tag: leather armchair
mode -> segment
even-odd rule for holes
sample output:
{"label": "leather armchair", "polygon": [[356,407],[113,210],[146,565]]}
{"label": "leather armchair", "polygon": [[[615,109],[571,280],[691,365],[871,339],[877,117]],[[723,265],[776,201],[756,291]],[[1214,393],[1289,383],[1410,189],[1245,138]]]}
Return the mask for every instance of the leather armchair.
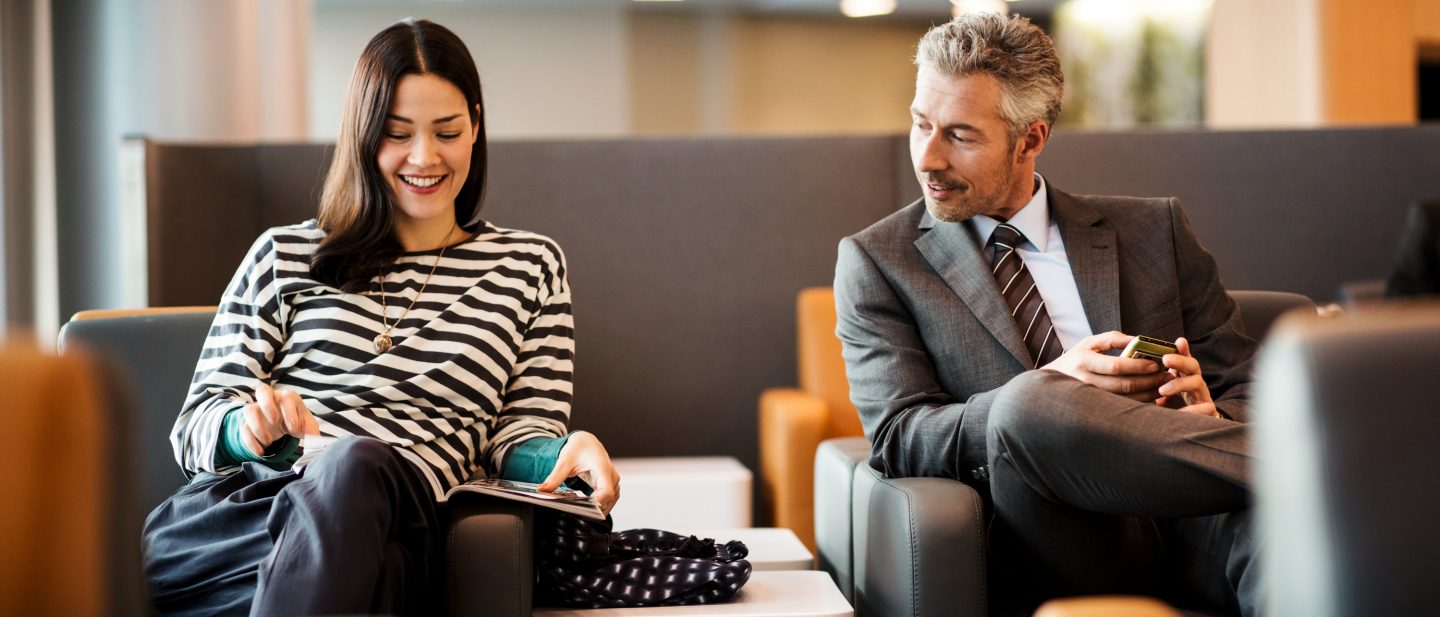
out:
{"label": "leather armchair", "polygon": [[[986,615],[986,540],[983,506],[977,493],[965,483],[941,478],[886,478],[868,464],[869,445],[863,436],[828,440],[819,445],[814,463],[817,554],[820,567],[831,574],[860,617],[894,615]],[[1239,306],[1247,334],[1262,340],[1276,316],[1298,308],[1314,314],[1314,303],[1305,296],[1282,292],[1258,291],[1231,291]]]}
{"label": "leather armchair", "polygon": [[1263,455],[1257,463],[1258,513],[1266,548],[1260,559],[1269,594],[1268,614],[1313,616],[1436,614],[1434,571],[1440,547],[1440,502],[1433,489],[1440,466],[1440,450],[1434,441],[1440,427],[1434,384],[1440,364],[1440,302],[1367,305],[1330,320],[1295,314],[1282,319],[1261,357],[1258,373],[1255,442]]}
{"label": "leather armchair", "polygon": [[[62,328],[58,346],[67,357],[82,347],[109,360],[118,381],[127,386],[137,404],[134,422],[114,427],[131,451],[138,452],[139,498],[121,514],[138,521],[187,481],[174,461],[168,436],[189,388],[191,377],[215,312],[215,307],[181,307],[126,311],[81,312]],[[531,507],[469,494],[453,498],[448,509],[450,530],[446,544],[450,602],[452,615],[495,615],[527,617],[531,614],[534,576]],[[138,534],[138,522],[128,534]]]}
{"label": "leather armchair", "polygon": [[131,422],[114,427],[124,443],[132,444],[139,478],[136,508],[142,518],[187,482],[175,461],[169,435],[188,391],[192,374],[214,314],[215,307],[175,307],[166,309],[141,309],[133,311],[81,311],[63,326],[59,334],[58,349],[62,355],[70,355],[80,349],[88,349],[105,359],[126,399],[133,402],[135,411]]}
{"label": "leather armchair", "polygon": [[815,486],[813,473],[816,450],[822,440],[863,435],[858,414],[850,401],[839,339],[835,337],[836,321],[833,291],[828,287],[802,289],[797,298],[797,346],[798,388],[770,388],[762,392],[759,402],[759,456],[762,502],[774,526],[789,528],[814,552],[816,546],[814,507]]}

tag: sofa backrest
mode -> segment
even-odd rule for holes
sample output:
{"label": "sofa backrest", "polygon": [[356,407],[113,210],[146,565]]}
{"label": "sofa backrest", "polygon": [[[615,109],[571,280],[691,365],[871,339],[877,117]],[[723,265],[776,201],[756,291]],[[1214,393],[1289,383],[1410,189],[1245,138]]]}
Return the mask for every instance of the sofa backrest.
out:
{"label": "sofa backrest", "polygon": [[[565,249],[570,263],[578,344],[574,425],[599,431],[617,456],[725,454],[757,469],[756,397],[766,387],[796,384],[795,299],[800,288],[831,285],[837,241],[919,197],[904,136],[646,139],[492,142],[485,217],[493,223],[548,234]],[[1299,131],[1071,133],[1061,126],[1038,166],[1055,187],[1071,192],[1180,196],[1202,241],[1214,252],[1229,287],[1296,291],[1325,302],[1343,281],[1381,276],[1387,270],[1407,202],[1440,195],[1440,174],[1424,174],[1422,161],[1440,160],[1440,126]],[[322,144],[207,145],[145,142],[144,149],[151,305],[213,304],[261,229],[312,218],[330,147]]]}
{"label": "sofa backrest", "polygon": [[1440,176],[1433,161],[1440,160],[1440,124],[1418,126],[1271,131],[1160,131],[1067,133],[1062,125],[1040,158],[1038,169],[1057,186],[1071,193],[1179,196],[1201,242],[1215,255],[1227,288],[1292,291],[1325,303],[1337,298],[1342,283],[1384,277],[1393,263],[1408,204],[1440,196]]}

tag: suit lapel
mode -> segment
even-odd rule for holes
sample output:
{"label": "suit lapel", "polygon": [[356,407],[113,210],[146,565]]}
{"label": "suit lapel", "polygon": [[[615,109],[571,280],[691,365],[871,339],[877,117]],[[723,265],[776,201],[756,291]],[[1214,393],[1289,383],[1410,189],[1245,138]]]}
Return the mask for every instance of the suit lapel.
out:
{"label": "suit lapel", "polygon": [[1114,231],[1103,224],[1103,214],[1072,196],[1048,186],[1051,216],[1059,227],[1069,262],[1087,319],[1093,332],[1098,333],[1120,329],[1118,256]]}
{"label": "suit lapel", "polygon": [[929,230],[921,235],[914,244],[939,275],[995,338],[1024,366],[1032,366],[1034,362],[1020,337],[1020,333],[990,273],[990,265],[977,244],[961,223],[940,222],[927,213],[922,216],[920,227]]}

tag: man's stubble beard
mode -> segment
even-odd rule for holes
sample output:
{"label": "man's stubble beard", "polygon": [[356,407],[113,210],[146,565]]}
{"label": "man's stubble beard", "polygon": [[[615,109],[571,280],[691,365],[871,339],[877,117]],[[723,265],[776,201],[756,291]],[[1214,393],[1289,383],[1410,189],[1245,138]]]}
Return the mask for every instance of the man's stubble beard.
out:
{"label": "man's stubble beard", "polygon": [[[970,193],[975,188],[972,183],[966,191],[950,205],[934,203],[928,196],[924,198],[928,212],[936,219],[947,222],[962,222],[970,219],[977,215],[1000,210],[996,205],[1008,194],[1010,184],[1013,179],[1014,170],[1013,166],[1005,165],[998,180],[991,185],[995,188],[992,193],[983,195]],[[922,180],[922,192],[924,189],[924,180]]]}

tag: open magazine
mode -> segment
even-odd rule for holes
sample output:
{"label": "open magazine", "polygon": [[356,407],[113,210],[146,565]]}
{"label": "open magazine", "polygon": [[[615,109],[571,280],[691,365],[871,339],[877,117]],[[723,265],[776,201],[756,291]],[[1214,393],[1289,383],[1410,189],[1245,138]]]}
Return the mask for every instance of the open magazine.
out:
{"label": "open magazine", "polygon": [[[562,485],[550,493],[539,492],[539,484],[499,479],[475,479],[450,489],[446,495],[447,500],[459,492],[471,492],[528,503],[540,507],[545,507],[595,520],[604,521],[606,516],[592,497]],[[336,437],[313,435],[302,439],[301,446],[305,451],[292,467],[298,471],[309,464],[336,441]]]}
{"label": "open magazine", "polygon": [[460,492],[471,492],[528,503],[538,507],[545,507],[595,520],[605,520],[606,516],[592,497],[562,485],[553,492],[547,493],[538,490],[538,484],[500,479],[476,479],[454,487],[447,492],[447,499]]}

